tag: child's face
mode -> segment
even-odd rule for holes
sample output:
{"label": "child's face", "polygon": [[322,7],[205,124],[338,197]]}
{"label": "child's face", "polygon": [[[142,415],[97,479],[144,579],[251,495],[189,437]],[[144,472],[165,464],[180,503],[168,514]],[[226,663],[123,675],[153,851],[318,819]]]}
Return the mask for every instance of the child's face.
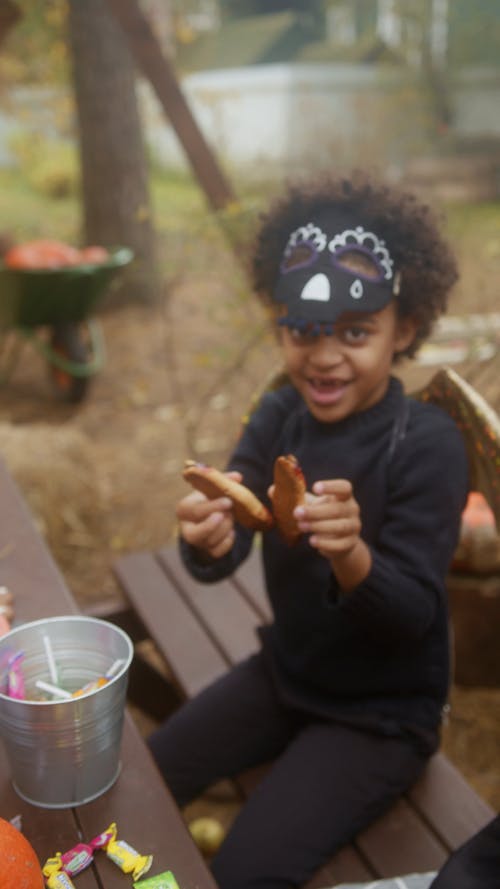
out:
{"label": "child's face", "polygon": [[394,355],[404,350],[411,342],[415,333],[415,323],[410,319],[397,319],[394,301],[376,313],[351,312],[342,314],[337,321],[332,335],[314,335],[287,328],[279,328],[279,336],[284,355],[285,364],[291,381],[302,396],[312,415],[321,422],[334,422],[375,405],[384,395],[388,386]]}

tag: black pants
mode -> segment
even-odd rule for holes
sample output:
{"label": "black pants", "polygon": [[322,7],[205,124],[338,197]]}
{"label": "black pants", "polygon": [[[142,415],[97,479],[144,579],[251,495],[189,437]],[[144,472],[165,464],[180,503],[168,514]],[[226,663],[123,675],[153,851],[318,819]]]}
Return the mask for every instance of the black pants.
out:
{"label": "black pants", "polygon": [[242,809],[211,866],[220,889],[283,889],[301,884],[340,847],[371,822],[415,781],[426,760],[408,740],[380,736],[330,722],[313,721],[286,709],[278,699],[259,655],[253,656],[182,707],[150,738],[151,750],[166,781],[180,807],[201,794],[210,784],[273,758],[274,765]]}
{"label": "black pants", "polygon": [[455,852],[451,856],[432,883],[430,889],[500,889],[500,815],[497,815],[494,819]]}

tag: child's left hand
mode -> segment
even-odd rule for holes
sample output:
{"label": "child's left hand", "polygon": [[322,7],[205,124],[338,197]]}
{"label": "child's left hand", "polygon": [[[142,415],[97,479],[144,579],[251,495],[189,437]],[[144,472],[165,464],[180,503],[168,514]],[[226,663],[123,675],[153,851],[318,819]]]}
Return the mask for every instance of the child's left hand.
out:
{"label": "child's left hand", "polygon": [[327,558],[350,551],[358,541],[361,527],[359,506],[353,495],[352,487],[349,481],[341,479],[317,481],[313,487],[314,497],[308,496],[304,505],[296,508],[294,515],[301,531],[310,534],[310,544]]}
{"label": "child's left hand", "polygon": [[353,494],[352,486],[349,481],[342,479],[318,481],[313,485],[313,496],[308,495],[304,505],[296,508],[294,515],[301,531],[310,535],[309,542],[322,555],[329,560],[340,586],[346,590],[352,589],[365,578],[371,568],[371,555],[369,549],[360,537],[361,527],[360,508]]}

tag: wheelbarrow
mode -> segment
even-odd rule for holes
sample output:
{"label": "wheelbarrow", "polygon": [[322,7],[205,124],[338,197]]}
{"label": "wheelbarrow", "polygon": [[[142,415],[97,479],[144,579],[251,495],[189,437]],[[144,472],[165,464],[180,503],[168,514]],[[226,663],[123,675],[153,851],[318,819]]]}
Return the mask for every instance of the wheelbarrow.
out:
{"label": "wheelbarrow", "polygon": [[[61,267],[56,269],[8,269],[0,262],[0,335],[2,339],[0,350],[0,382],[6,382],[17,364],[23,342],[27,340],[39,351],[47,362],[50,378],[55,392],[64,402],[79,403],[86,394],[90,378],[100,370],[104,362],[104,341],[99,323],[89,317],[110,283],[117,273],[133,259],[133,252],[124,246],[109,250],[109,260],[103,263]],[[13,331],[18,335],[14,339],[7,342],[7,335]]]}

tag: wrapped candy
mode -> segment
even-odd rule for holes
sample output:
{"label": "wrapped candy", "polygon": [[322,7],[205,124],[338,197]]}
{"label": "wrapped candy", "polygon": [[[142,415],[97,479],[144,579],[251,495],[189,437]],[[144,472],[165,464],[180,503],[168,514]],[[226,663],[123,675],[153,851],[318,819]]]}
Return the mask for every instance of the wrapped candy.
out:
{"label": "wrapped candy", "polygon": [[93,862],[93,850],[89,844],[80,843],[65,853],[57,852],[54,857],[48,859],[41,870],[45,877],[62,872],[68,876],[76,876]]}
{"label": "wrapped candy", "polygon": [[7,682],[7,693],[10,697],[21,700],[25,699],[25,687],[24,676],[21,663],[24,657],[24,652],[19,652],[12,657],[8,665]]}
{"label": "wrapped candy", "polygon": [[[134,880],[138,879],[150,869],[153,859],[152,855],[141,855],[127,843],[122,840],[117,840],[117,830],[116,823],[112,823],[107,829],[87,843],[80,843],[65,853],[58,852],[46,861],[42,869],[42,873],[46,879],[48,889],[75,889],[71,879],[91,864],[94,859],[94,851],[104,849],[108,857],[119,866],[124,873],[131,873]],[[168,889],[179,889],[175,882],[168,884]]]}
{"label": "wrapped candy", "polygon": [[133,883],[134,889],[180,889],[172,871],[167,871],[158,875]]}
{"label": "wrapped candy", "polygon": [[59,870],[52,873],[46,878],[46,883],[47,889],[75,889],[74,883],[68,875],[63,871]]}
{"label": "wrapped candy", "polygon": [[115,822],[110,827],[112,835],[104,847],[107,855],[124,873],[131,873],[134,880],[137,880],[150,869],[153,859],[153,855],[142,855],[127,843],[125,841],[116,839],[117,831]]}
{"label": "wrapped candy", "polygon": [[61,855],[62,868],[67,875],[75,876],[91,864],[93,860],[93,850],[88,844],[80,843],[67,852]]}
{"label": "wrapped candy", "polygon": [[110,667],[106,672],[104,676],[101,676],[87,683],[81,688],[74,692],[72,696],[77,697],[100,688],[107,684],[109,680],[113,678],[122,668],[126,662],[124,659],[117,659],[112,663]]}
{"label": "wrapped candy", "polygon": [[107,684],[108,680],[104,677],[100,677],[96,679],[89,682],[81,688],[74,692],[71,697],[76,698],[102,687]]}
{"label": "wrapped candy", "polygon": [[116,837],[116,824],[112,823],[109,828],[94,838],[89,842],[90,847],[94,850],[99,849],[105,849],[110,840]]}

